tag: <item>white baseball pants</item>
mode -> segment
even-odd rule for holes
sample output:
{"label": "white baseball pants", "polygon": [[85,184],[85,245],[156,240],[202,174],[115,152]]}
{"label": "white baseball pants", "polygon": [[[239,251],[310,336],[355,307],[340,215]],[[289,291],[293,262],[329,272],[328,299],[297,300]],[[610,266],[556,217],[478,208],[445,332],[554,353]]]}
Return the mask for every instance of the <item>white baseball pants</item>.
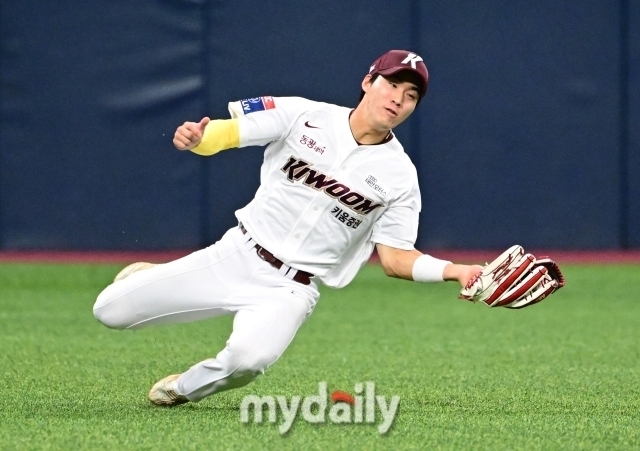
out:
{"label": "white baseball pants", "polygon": [[319,297],[316,284],[304,285],[285,277],[286,264],[279,270],[260,258],[253,247],[255,243],[237,227],[230,230],[215,244],[178,260],[134,273],[122,280],[109,285],[98,297],[93,310],[96,318],[107,327],[119,329],[134,329],[154,325],[195,321],[227,314],[234,314],[233,330],[224,349],[215,357],[198,363],[182,374],[177,383],[178,394],[186,396],[190,401],[197,401],[212,394],[248,384],[279,358],[292,340],[299,327],[311,313]]}

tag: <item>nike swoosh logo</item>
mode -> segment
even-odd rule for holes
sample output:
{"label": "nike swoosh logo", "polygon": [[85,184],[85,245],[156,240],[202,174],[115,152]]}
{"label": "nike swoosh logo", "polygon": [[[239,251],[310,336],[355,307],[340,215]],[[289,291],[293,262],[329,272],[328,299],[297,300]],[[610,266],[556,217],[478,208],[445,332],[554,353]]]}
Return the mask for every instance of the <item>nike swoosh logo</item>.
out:
{"label": "nike swoosh logo", "polygon": [[308,120],[304,125],[309,128],[319,128],[321,127],[314,126],[309,124]]}

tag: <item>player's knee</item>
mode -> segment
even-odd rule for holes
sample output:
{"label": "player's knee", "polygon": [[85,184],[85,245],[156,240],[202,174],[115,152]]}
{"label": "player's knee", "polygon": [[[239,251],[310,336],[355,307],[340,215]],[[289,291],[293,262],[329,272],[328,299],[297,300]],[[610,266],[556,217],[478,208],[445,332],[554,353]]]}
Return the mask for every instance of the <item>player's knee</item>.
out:
{"label": "player's knee", "polygon": [[107,289],[105,289],[98,297],[94,305],[93,310],[94,317],[101,323],[107,327],[115,329],[123,329],[130,326],[129,321],[124,321],[128,318],[124,317],[115,304],[111,302]]}
{"label": "player's knee", "polygon": [[106,308],[102,307],[103,308],[94,308],[93,312],[96,319],[105,326],[109,328],[116,329],[124,329],[130,326],[129,322],[124,320],[119,314],[111,309]]}

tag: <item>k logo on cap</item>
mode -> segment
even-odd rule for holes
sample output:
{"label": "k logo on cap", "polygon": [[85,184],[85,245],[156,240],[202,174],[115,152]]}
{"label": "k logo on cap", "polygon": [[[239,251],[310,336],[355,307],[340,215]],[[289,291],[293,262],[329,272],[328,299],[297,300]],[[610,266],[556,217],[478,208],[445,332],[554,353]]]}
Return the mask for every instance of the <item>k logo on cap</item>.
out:
{"label": "k logo on cap", "polygon": [[418,79],[421,99],[426,94],[428,83],[428,71],[422,57],[413,52],[402,50],[391,50],[378,58],[371,66],[369,72],[372,76],[378,74],[388,76],[404,70],[408,70],[413,72],[419,76]]}

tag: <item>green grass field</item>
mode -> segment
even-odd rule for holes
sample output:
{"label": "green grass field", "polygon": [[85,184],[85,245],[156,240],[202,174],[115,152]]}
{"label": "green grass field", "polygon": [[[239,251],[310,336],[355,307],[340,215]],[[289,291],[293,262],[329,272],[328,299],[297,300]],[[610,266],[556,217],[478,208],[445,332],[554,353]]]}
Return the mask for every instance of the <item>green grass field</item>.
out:
{"label": "green grass field", "polygon": [[[93,318],[92,307],[95,297],[121,267],[110,265],[0,264],[0,311],[2,391],[0,397],[0,449],[176,450],[197,449],[258,450],[304,449],[533,450],[573,449],[624,450],[640,448],[640,301],[640,266],[566,266],[568,286],[538,306],[518,311],[488,308],[458,300],[455,284],[422,285],[386,278],[379,267],[367,266],[350,286],[340,291],[325,289],[318,306],[283,357],[256,382],[244,388],[171,409],[151,407],[145,396],[151,384],[164,375],[182,371],[195,362],[214,355],[224,344],[232,325],[229,317],[189,324],[159,327],[132,332],[108,330]],[[282,437],[274,424],[241,424],[238,410],[243,395],[305,395],[317,393],[319,381],[327,381],[328,387],[352,392],[356,382],[375,381],[378,394],[401,396],[399,413],[389,434],[380,436],[375,425],[310,425],[300,418],[289,433]]]}

